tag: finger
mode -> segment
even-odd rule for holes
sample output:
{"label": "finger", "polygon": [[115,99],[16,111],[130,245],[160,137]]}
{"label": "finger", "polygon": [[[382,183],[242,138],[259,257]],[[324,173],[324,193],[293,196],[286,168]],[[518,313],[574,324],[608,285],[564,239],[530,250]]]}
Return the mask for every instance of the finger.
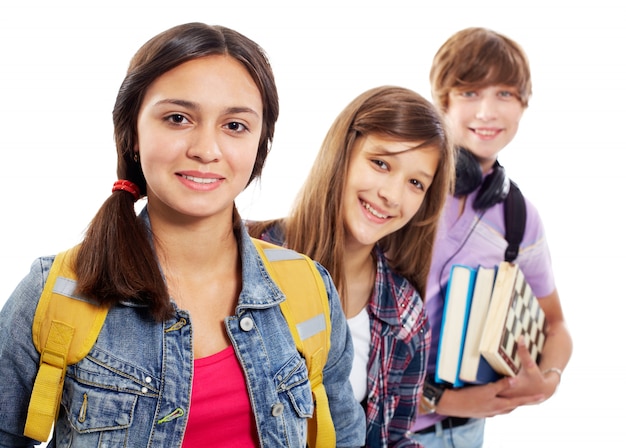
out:
{"label": "finger", "polygon": [[526,342],[526,339],[523,335],[519,337],[517,350],[520,360],[522,367],[528,370],[534,368],[538,368],[528,349]]}
{"label": "finger", "polygon": [[514,378],[510,377],[504,377],[490,384],[495,388],[495,394],[496,396],[509,389],[514,385]]}

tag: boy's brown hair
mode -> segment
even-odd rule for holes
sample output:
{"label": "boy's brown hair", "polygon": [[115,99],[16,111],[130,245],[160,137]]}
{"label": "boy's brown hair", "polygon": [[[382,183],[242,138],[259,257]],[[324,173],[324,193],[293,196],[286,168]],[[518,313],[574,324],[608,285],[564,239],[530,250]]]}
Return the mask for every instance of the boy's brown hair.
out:
{"label": "boy's brown hair", "polygon": [[440,48],[434,57],[430,73],[430,79],[433,101],[442,111],[446,111],[448,106],[449,94],[453,89],[475,89],[500,84],[517,88],[518,98],[524,107],[528,107],[528,102],[532,92],[530,69],[527,57],[521,46],[511,39],[497,32],[484,28],[472,27],[460,31],[451,36]]}

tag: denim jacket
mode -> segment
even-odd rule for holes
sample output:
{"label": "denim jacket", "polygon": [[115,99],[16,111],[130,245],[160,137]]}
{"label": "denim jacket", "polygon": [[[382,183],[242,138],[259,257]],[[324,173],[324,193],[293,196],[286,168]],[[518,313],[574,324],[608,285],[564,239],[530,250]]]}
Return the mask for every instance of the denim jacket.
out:
{"label": "denim jacket", "polygon": [[[174,317],[164,322],[156,322],[144,307],[122,304],[111,309],[96,343],[85,359],[67,368],[61,407],[50,446],[67,447],[180,447],[183,439],[190,405],[193,368],[192,323],[186,311],[177,309]],[[305,447],[307,420],[313,413],[313,405],[305,362],[296,349],[279,306],[284,296],[271,279],[246,232],[242,229],[239,245],[241,255],[243,284],[235,314],[225,319],[227,332],[244,372],[260,441],[262,447]],[[32,446],[37,443],[22,435],[31,392],[40,358],[32,342],[32,325],[35,309],[54,257],[41,257],[33,263],[29,274],[23,279],[0,312],[0,377],[3,381],[0,396],[0,447]],[[336,430],[338,447],[363,446],[365,437],[364,412],[355,399],[348,379],[353,357],[353,349],[348,327],[335,288],[327,271],[318,264],[329,295],[332,325],[331,348],[324,371],[324,381]]]}

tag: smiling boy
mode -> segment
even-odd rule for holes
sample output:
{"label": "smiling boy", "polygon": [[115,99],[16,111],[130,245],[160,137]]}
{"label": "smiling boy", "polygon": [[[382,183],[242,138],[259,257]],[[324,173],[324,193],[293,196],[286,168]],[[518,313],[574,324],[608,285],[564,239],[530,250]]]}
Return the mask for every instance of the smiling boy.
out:
{"label": "smiling boy", "polygon": [[452,265],[458,263],[473,266],[494,266],[503,260],[507,243],[505,239],[504,204],[510,184],[503,167],[497,161],[498,155],[514,138],[532,92],[529,63],[523,49],[514,41],[503,35],[484,28],[469,28],[457,32],[446,41],[434,57],[430,77],[434,102],[447,119],[452,142],[458,148],[457,175],[454,195],[448,197],[439,225],[427,287],[426,304],[433,336],[428,365],[429,379],[421,403],[421,414],[412,427],[412,437],[427,448],[449,447],[464,448],[477,448],[483,445],[485,418],[510,412],[520,406],[539,403],[554,395],[572,351],[572,341],[566,326],[552,269],[550,255],[541,219],[536,208],[525,198],[527,217],[525,231],[516,262],[520,266],[546,314],[549,326],[545,346],[539,364],[533,361],[524,345],[519,348],[523,367],[515,377],[501,379],[490,384],[448,389],[433,381],[445,293]]}

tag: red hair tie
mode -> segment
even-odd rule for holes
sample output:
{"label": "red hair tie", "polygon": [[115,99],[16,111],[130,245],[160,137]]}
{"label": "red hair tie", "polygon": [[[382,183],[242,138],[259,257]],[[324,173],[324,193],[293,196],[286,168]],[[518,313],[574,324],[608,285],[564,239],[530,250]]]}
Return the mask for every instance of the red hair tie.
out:
{"label": "red hair tie", "polygon": [[118,191],[120,190],[125,191],[133,195],[135,202],[140,198],[140,189],[133,183],[127,180],[118,180],[113,184],[112,192]]}

